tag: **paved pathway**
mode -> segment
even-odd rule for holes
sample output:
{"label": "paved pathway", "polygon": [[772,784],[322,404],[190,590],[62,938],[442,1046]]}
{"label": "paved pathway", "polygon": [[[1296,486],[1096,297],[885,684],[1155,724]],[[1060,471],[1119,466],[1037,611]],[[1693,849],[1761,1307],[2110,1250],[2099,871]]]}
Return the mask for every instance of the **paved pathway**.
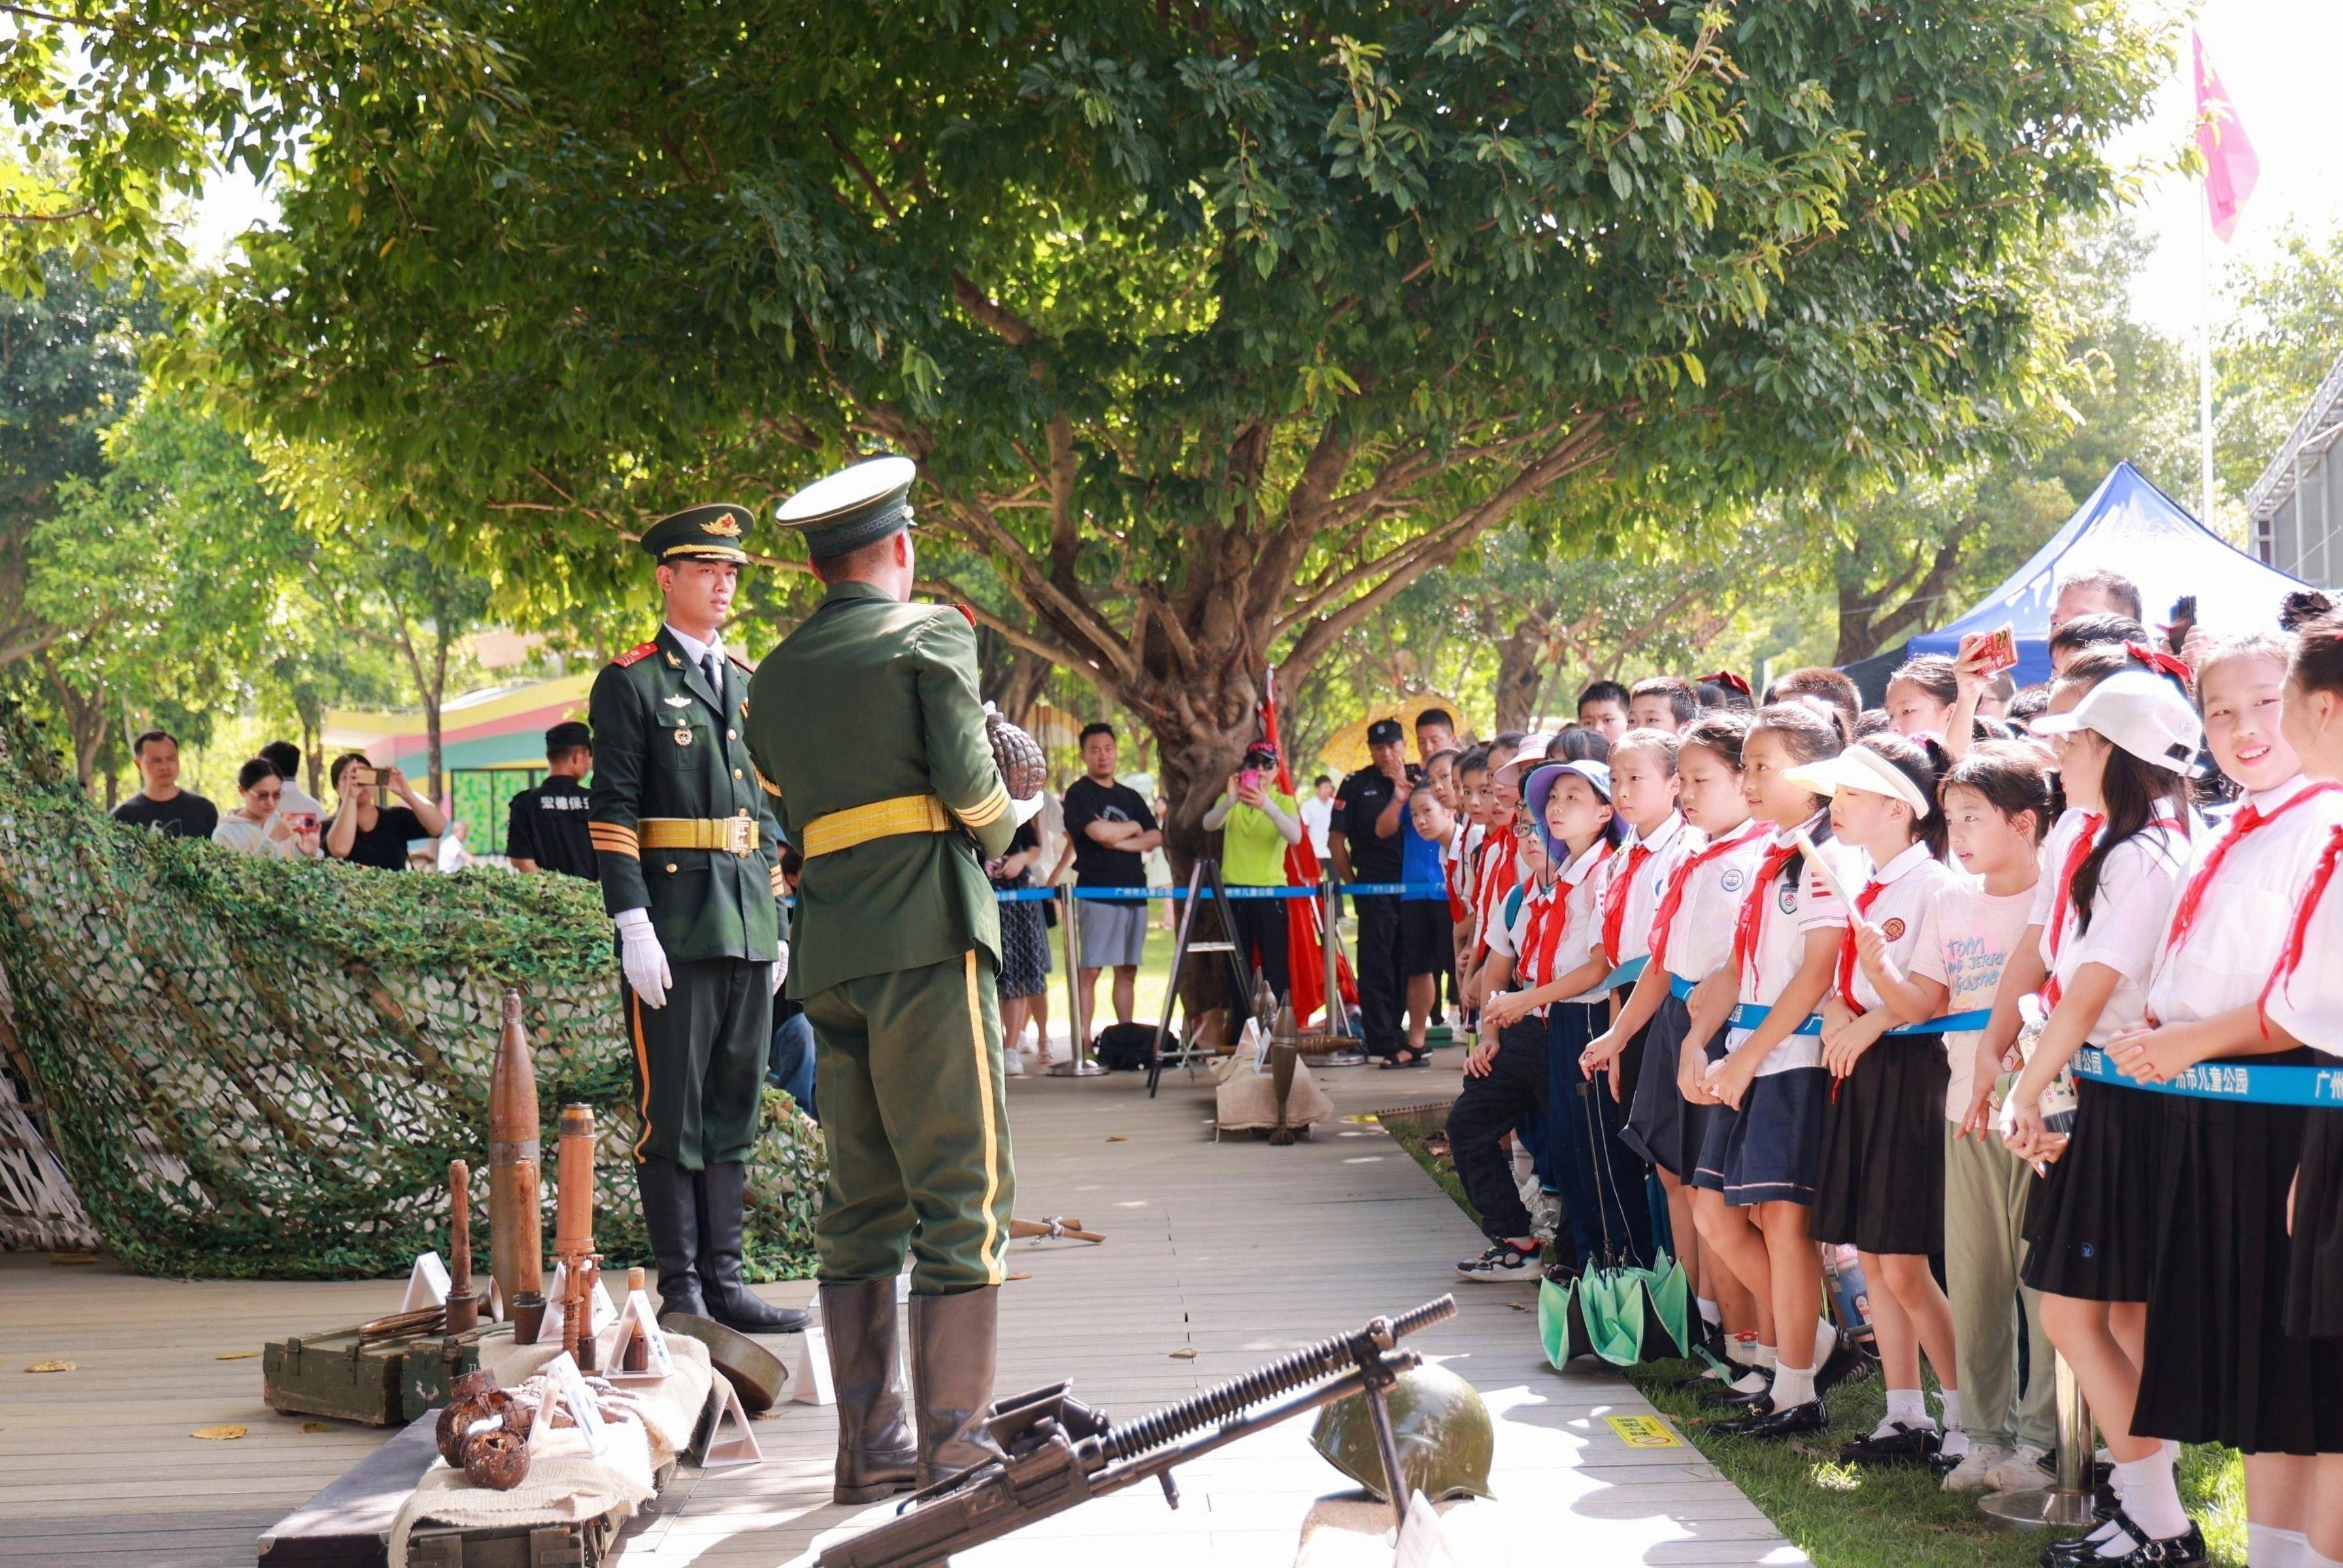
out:
{"label": "paved pathway", "polygon": [[[1021,1215],[1072,1214],[1111,1238],[1106,1245],[1013,1242],[1004,1302],[1001,1385],[1008,1391],[1071,1376],[1086,1401],[1124,1418],[1179,1399],[1303,1342],[1456,1289],[1460,1315],[1411,1342],[1476,1383],[1498,1416],[1495,1491],[1544,1534],[1539,1549],[1605,1563],[1800,1565],[1805,1561],[1691,1447],[1630,1449],[1604,1418],[1653,1412],[1624,1380],[1587,1363],[1557,1374],[1537,1350],[1531,1285],[1464,1285],[1451,1266],[1481,1244],[1471,1224],[1374,1125],[1336,1123],[1310,1142],[1279,1150],[1250,1138],[1212,1143],[1210,1081],[1172,1075],[1153,1103],[1136,1077],[1013,1083]],[[347,1425],[312,1433],[259,1403],[257,1360],[219,1360],[272,1338],[392,1310],[395,1284],[176,1283],[9,1255],[0,1258],[0,1563],[246,1565],[259,1531],[380,1439]],[[1126,1568],[1209,1562],[1216,1568],[1284,1568],[1312,1500],[1346,1484],[1309,1450],[1298,1422],[1252,1438],[1180,1472],[1183,1505],[1173,1513],[1151,1485],[1089,1505],[957,1560],[978,1568]],[[620,1559],[632,1568],[797,1563],[837,1533],[885,1516],[832,1508],[826,1499],[834,1425],[829,1411],[790,1404],[757,1428],[769,1458],[757,1469],[681,1481]],[[1324,1075],[1344,1112],[1445,1096],[1454,1081],[1446,1070],[1396,1075],[1353,1068]],[[189,1440],[188,1431],[221,1422],[246,1424],[250,1435],[226,1444]],[[23,1367],[53,1357],[77,1362],[75,1373],[27,1374]],[[769,1289],[774,1301],[803,1301],[808,1285]]]}

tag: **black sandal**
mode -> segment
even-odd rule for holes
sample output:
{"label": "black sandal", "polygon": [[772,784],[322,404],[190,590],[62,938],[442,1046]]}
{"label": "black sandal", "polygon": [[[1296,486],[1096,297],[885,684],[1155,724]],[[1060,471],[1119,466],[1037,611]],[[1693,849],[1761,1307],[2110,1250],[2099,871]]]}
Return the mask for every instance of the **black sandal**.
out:
{"label": "black sandal", "polygon": [[1428,1052],[1419,1049],[1403,1047],[1389,1058],[1384,1060],[1380,1065],[1383,1070],[1403,1070],[1425,1067],[1428,1063]]}

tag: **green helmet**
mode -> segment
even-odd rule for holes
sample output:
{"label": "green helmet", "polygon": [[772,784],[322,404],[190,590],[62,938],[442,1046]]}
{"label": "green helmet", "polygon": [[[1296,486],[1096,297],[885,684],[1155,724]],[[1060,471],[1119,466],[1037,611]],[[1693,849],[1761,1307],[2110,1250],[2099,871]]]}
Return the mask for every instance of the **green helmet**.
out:
{"label": "green helmet", "polygon": [[[1462,1496],[1491,1497],[1488,1483],[1493,1451],[1493,1424],[1481,1395],[1469,1382],[1442,1367],[1427,1364],[1400,1374],[1396,1384],[1385,1396],[1403,1479],[1411,1493],[1420,1491],[1433,1502]],[[1383,1502],[1383,1473],[1365,1396],[1355,1395],[1322,1407],[1310,1436],[1313,1447],[1333,1466]]]}

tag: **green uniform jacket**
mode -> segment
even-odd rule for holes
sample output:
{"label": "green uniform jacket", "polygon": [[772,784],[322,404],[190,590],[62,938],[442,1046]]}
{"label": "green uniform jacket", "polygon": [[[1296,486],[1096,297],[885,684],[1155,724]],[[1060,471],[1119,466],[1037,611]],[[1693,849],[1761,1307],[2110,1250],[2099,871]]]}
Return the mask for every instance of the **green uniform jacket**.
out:
{"label": "green uniform jacket", "polygon": [[[603,668],[589,698],[594,765],[588,819],[606,907],[612,914],[644,907],[670,963],[728,958],[769,961],[779,957],[778,825],[741,740],[749,685],[746,666],[726,663],[722,692],[714,691],[665,626],[655,638]],[[745,815],[759,823],[759,848],[745,857],[719,849],[640,848],[636,827],[643,818],[713,819]]]}
{"label": "green uniform jacket", "polygon": [[1016,827],[985,731],[972,625],[954,608],[898,603],[868,583],[834,585],[815,612],[761,662],[750,686],[748,742],[791,842],[803,844],[805,826],[834,811],[896,798],[933,795],[969,832],[894,834],[809,859],[799,883],[789,985],[799,999],[850,980],[960,959],[974,945],[1000,960],[999,914],[980,859],[1004,853]]}

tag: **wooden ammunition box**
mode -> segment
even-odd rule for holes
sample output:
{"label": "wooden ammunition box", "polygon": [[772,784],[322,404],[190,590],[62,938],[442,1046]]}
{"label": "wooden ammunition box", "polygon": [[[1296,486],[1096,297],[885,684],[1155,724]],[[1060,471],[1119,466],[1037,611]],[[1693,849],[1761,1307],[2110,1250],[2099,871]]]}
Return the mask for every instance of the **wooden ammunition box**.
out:
{"label": "wooden ammunition box", "polygon": [[455,1335],[429,1335],[407,1342],[401,1374],[402,1402],[406,1420],[448,1402],[449,1391],[456,1379],[479,1368],[481,1342],[493,1332],[508,1339],[509,1325],[485,1324]]}
{"label": "wooden ammunition box", "polygon": [[380,1426],[400,1424],[421,1413],[422,1406],[409,1407],[404,1392],[407,1355],[420,1343],[438,1344],[415,1335],[373,1339],[363,1338],[358,1325],[266,1343],[263,1353],[264,1399],[279,1414],[319,1415]]}

